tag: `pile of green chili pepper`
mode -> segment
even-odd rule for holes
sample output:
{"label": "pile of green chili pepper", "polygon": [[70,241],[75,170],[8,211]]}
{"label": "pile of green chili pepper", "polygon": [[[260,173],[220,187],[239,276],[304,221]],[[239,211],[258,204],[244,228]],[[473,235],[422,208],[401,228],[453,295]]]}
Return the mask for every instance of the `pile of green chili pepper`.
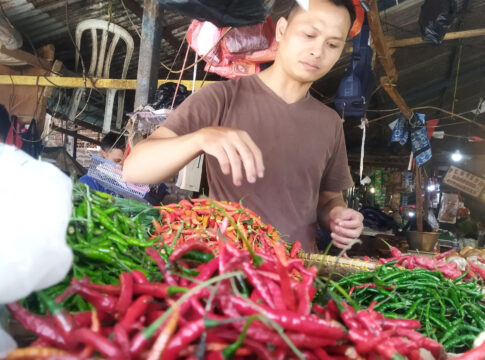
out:
{"label": "pile of green chili pepper", "polygon": [[407,270],[397,268],[392,263],[379,267],[376,271],[357,273],[343,278],[337,282],[332,282],[330,288],[347,296],[349,300],[361,307],[366,307],[374,303],[374,310],[383,314],[387,317],[419,320],[423,326],[417,330],[423,334],[440,342],[448,352],[460,353],[471,348],[474,340],[485,327],[485,305],[481,301],[483,297],[482,293],[475,281],[466,283],[461,281],[465,274],[455,280],[447,279],[439,272],[421,269]]}
{"label": "pile of green chili pepper", "polygon": [[[105,193],[91,191],[88,187],[80,183],[75,183],[73,190],[73,208],[69,225],[67,231],[66,239],[74,254],[73,264],[70,272],[63,281],[44,291],[49,297],[56,297],[66,289],[73,277],[79,279],[87,276],[93,282],[104,284],[118,284],[120,274],[127,271],[137,270],[142,272],[152,281],[157,281],[162,278],[156,264],[145,252],[146,247],[153,245],[148,233],[152,228],[151,221],[159,217],[158,210],[147,204],[127,199],[117,198]],[[63,302],[63,307],[70,311],[80,311],[90,309],[80,296],[71,296]],[[29,310],[44,314],[45,309],[41,301],[38,301],[37,295],[33,294],[23,302]]]}

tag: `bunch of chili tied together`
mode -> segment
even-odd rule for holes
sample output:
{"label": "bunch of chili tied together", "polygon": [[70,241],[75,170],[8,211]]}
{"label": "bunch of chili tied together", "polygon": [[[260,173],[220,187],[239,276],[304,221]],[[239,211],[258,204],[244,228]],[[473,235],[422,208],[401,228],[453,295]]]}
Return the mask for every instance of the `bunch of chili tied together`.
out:
{"label": "bunch of chili tied together", "polygon": [[[17,303],[8,306],[12,314],[26,328],[35,332],[40,337],[33,346],[54,347],[57,355],[61,349],[63,357],[89,357],[96,353],[111,359],[257,359],[378,359],[419,358],[419,348],[428,349],[435,358],[440,358],[442,349],[439,343],[413,330],[421,326],[418,320],[402,320],[388,318],[376,312],[371,305],[368,309],[355,309],[335,294],[326,307],[314,304],[316,268],[305,268],[302,260],[270,254],[258,253],[261,261],[258,265],[254,264],[254,257],[249,250],[238,249],[228,241],[219,239],[217,256],[208,245],[202,250],[216,256],[207,262],[199,263],[186,256],[195,246],[176,249],[168,253],[163,248],[147,247],[146,252],[156,262],[164,282],[150,282],[140,270],[120,274],[120,285],[106,285],[94,283],[87,278],[73,279],[69,287],[55,300],[41,292],[39,297],[49,310],[46,316],[34,315]],[[70,294],[79,294],[94,308],[90,311],[68,314],[59,304]],[[194,272],[191,277],[183,268]]]}
{"label": "bunch of chili tied together", "polygon": [[475,281],[467,282],[460,281],[468,274],[465,273],[453,280],[444,277],[441,272],[421,269],[407,270],[395,267],[395,261],[379,267],[376,271],[350,275],[333,284],[331,288],[339,290],[350,295],[350,299],[359,306],[366,307],[374,303],[374,310],[381,313],[385,316],[419,320],[422,325],[417,331],[440,342],[448,352],[459,353],[471,348],[474,340],[485,328],[485,306],[481,301],[484,296]]}

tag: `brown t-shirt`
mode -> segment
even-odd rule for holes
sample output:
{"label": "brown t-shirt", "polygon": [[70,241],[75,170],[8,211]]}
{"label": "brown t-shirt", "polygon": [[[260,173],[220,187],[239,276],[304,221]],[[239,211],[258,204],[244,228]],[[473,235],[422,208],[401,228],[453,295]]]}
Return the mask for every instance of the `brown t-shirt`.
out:
{"label": "brown t-shirt", "polygon": [[212,126],[221,126],[245,130],[262,152],[265,169],[264,177],[251,184],[244,179],[240,187],[233,186],[231,175],[223,175],[215,157],[207,156],[207,168],[210,196],[217,199],[237,202],[242,199],[243,204],[261,216],[263,221],[276,226],[286,240],[292,242],[299,240],[307,251],[314,250],[317,219],[317,207],[320,190],[337,192],[353,186],[348,166],[342,122],[337,113],[308,94],[296,103],[288,104],[268,87],[257,75],[227,81],[223,81],[205,86],[185,100],[168,118],[163,125],[179,135],[190,133],[202,128]]}

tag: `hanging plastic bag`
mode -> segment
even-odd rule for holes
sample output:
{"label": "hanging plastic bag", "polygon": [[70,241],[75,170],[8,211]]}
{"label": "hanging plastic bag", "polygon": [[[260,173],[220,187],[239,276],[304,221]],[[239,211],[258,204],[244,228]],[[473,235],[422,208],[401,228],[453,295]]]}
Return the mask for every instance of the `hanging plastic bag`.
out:
{"label": "hanging plastic bag", "polygon": [[459,198],[458,194],[444,193],[442,195],[441,207],[438,216],[438,221],[444,223],[456,224],[457,213],[459,205]]}
{"label": "hanging plastic bag", "polygon": [[174,102],[174,97],[177,86],[177,83],[172,82],[168,82],[161,85],[157,90],[155,94],[155,100],[151,105],[155,110],[164,109],[171,109],[173,101],[173,107],[174,109],[184,101],[191,93],[184,85],[180,84]]}
{"label": "hanging plastic bag", "polygon": [[223,51],[233,54],[248,53],[264,50],[269,48],[275,36],[275,25],[270,16],[264,23],[250,26],[237,27],[230,30],[224,38],[222,42],[222,47]]}
{"label": "hanging plastic bag", "polygon": [[36,159],[39,157],[42,151],[43,147],[39,132],[38,131],[35,119],[32,120],[27,131],[24,133],[22,135],[23,142],[22,149],[24,151]]}
{"label": "hanging plastic bag", "polygon": [[458,10],[456,0],[426,0],[422,6],[419,18],[419,23],[421,30],[422,38],[424,42],[432,43],[439,45],[443,39],[443,38],[453,22],[456,16]]}
{"label": "hanging plastic bag", "polygon": [[237,29],[232,29],[227,33],[222,41],[220,41],[221,37],[227,32],[227,29],[220,29],[208,22],[201,22],[195,19],[191,24],[187,32],[186,38],[191,47],[198,55],[203,56],[206,63],[205,70],[219,75],[226,78],[234,78],[251,75],[260,71],[260,63],[268,62],[274,60],[278,45],[275,39],[275,25],[271,18],[268,18],[266,23]]}
{"label": "hanging plastic bag", "polygon": [[157,0],[162,6],[171,10],[201,21],[209,21],[219,27],[236,26],[243,26],[252,25],[264,22],[270,13],[276,0]]}

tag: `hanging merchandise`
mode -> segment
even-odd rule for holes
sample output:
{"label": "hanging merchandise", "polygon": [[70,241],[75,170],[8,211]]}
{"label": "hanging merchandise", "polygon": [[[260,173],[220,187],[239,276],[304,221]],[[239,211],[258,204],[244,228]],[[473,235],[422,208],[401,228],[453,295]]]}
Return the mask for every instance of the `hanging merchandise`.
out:
{"label": "hanging merchandise", "polygon": [[444,193],[442,195],[441,207],[438,216],[438,221],[444,223],[448,223],[455,224],[456,222],[457,213],[459,205],[459,198],[458,194]]}
{"label": "hanging merchandise", "polygon": [[[184,85],[180,84],[178,90],[176,94],[175,93],[177,87],[177,83],[173,82],[168,82],[161,85],[156,91],[155,96],[155,101],[151,105],[155,110],[164,109],[170,109],[173,101],[174,103],[173,109],[175,108],[183,102],[191,93]],[[173,99],[175,95],[175,100]]]}
{"label": "hanging merchandise", "polygon": [[369,44],[370,31],[369,26],[366,24],[362,26],[360,34],[353,38],[353,50],[351,62],[351,66],[347,69],[346,73],[341,81],[334,99],[335,105],[338,112],[342,117],[349,116],[364,117],[367,109],[371,91],[374,86],[373,72],[371,67],[373,52]]}
{"label": "hanging merchandise", "polygon": [[35,119],[32,119],[27,131],[24,133],[22,135],[23,142],[22,149],[24,151],[36,159],[39,157],[43,149],[43,145],[41,139],[36,123]]}
{"label": "hanging merchandise", "polygon": [[419,23],[421,30],[422,38],[424,42],[432,43],[439,45],[453,22],[456,16],[458,9],[456,0],[426,0],[422,6],[419,18]]}
{"label": "hanging merchandise", "polygon": [[210,21],[219,27],[234,26],[243,26],[252,25],[264,22],[271,11],[275,2],[274,0],[178,0],[157,0],[161,5],[166,8],[192,18],[202,21]]}
{"label": "hanging merchandise", "polygon": [[13,145],[20,149],[22,148],[23,141],[20,135],[20,125],[18,121],[16,116],[12,115],[11,118],[11,125],[5,141],[5,143],[9,145]]}
{"label": "hanging merchandise", "polygon": [[227,78],[234,78],[251,75],[260,71],[260,64],[266,62],[273,61],[275,57],[277,49],[277,43],[275,39],[275,25],[272,19],[268,17],[266,23],[230,29],[226,28],[219,28],[209,22],[202,22],[195,20],[192,22],[187,32],[186,38],[192,49],[200,56],[204,56],[206,64],[205,71],[212,72]]}
{"label": "hanging merchandise", "polygon": [[432,155],[431,146],[426,128],[425,114],[414,113],[411,123],[401,114],[393,128],[391,142],[398,142],[402,145],[405,145],[410,138],[411,140],[412,151],[416,160],[417,165],[420,167],[425,163],[431,159]]}

